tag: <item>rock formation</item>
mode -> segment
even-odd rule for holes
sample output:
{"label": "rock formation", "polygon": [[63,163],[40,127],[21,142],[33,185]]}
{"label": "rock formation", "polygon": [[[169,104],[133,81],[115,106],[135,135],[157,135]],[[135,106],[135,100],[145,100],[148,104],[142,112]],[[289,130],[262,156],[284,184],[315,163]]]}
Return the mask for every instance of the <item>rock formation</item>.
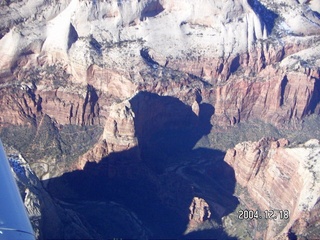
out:
{"label": "rock formation", "polygon": [[[175,1],[155,1],[147,0],[135,2],[126,1],[90,2],[76,0],[60,3],[59,8],[51,2],[30,4],[26,1],[3,4],[2,33],[0,53],[3,55],[1,71],[2,92],[1,107],[4,113],[1,120],[1,126],[9,123],[24,124],[27,119],[41,118],[41,114],[46,114],[61,124],[103,124],[107,117],[108,108],[112,102],[132,97],[138,89],[178,97],[184,101],[189,101],[187,94],[196,86],[201,90],[202,100],[215,106],[217,111],[212,120],[216,124],[224,126],[251,119],[261,119],[261,111],[264,120],[273,124],[281,124],[293,120],[300,120],[307,115],[319,112],[318,99],[319,84],[318,49],[320,22],[313,10],[314,4],[291,2],[287,4],[278,1],[271,3],[252,1],[229,1],[222,4],[205,1],[199,3],[191,0],[182,3]],[[172,31],[165,31],[169,27]]]}
{"label": "rock formation", "polygon": [[198,197],[194,197],[190,206],[189,210],[190,210],[188,227],[185,233],[186,234],[187,234],[193,231],[198,231],[201,229],[205,229],[206,227],[210,229],[211,226],[208,223],[209,226],[205,226],[205,222],[210,219],[211,215],[211,213],[210,208],[208,204],[205,200]]}
{"label": "rock formation", "polygon": [[[39,179],[45,181],[76,170],[85,170],[86,166],[98,166],[106,170],[107,180],[120,177],[125,179],[142,174],[163,174],[178,161],[176,156],[193,153],[191,149],[200,147],[225,149],[230,142],[256,139],[260,134],[271,136],[275,135],[301,141],[298,130],[304,134],[304,139],[319,138],[320,92],[320,11],[318,1],[292,0],[227,0],[222,2],[207,0],[110,0],[106,1],[70,0],[47,1],[29,0],[8,0],[0,2],[0,113],[0,136],[3,142],[18,149],[24,156]],[[258,164],[261,159],[271,159],[276,167],[283,155],[292,154],[282,141],[272,143],[268,140],[262,140],[257,143],[237,145],[236,150],[228,152],[226,159],[235,169],[239,186],[247,187],[250,194],[270,180],[287,171],[287,175],[294,174],[288,194],[280,198],[277,207],[287,204],[295,219],[282,230],[284,235],[290,228],[298,234],[304,224],[295,205],[290,199],[302,191],[304,184],[300,174],[305,174],[300,160],[287,169],[269,169],[269,174],[256,178],[264,167],[270,167],[266,160]],[[262,200],[261,207],[266,207],[275,196],[255,195],[254,201]],[[264,237],[282,235],[271,226]],[[315,218],[317,205],[310,207],[309,219]],[[259,127],[274,130],[269,132],[258,133]],[[238,132],[237,138],[226,139]],[[285,184],[285,176],[281,181],[276,184]],[[250,126],[250,135],[244,126]],[[274,152],[275,159],[268,155]]]}
{"label": "rock formation", "polygon": [[319,140],[314,139],[302,144],[294,146],[289,145],[286,139],[275,140],[269,139],[262,139],[257,142],[246,142],[240,143],[233,149],[228,150],[224,160],[233,167],[235,171],[235,176],[238,184],[247,191],[238,192],[238,197],[247,209],[257,210],[256,205],[261,211],[268,210],[273,210],[277,212],[280,210],[288,210],[290,214],[289,219],[279,219],[279,214],[277,220],[268,220],[266,228],[259,231],[250,237],[257,238],[262,235],[264,239],[280,239],[291,231],[294,231],[297,236],[303,236],[309,238],[314,238],[319,237],[309,229],[316,228],[320,219],[314,216],[319,207],[320,186],[319,177],[320,177],[318,157],[320,152],[320,147]]}

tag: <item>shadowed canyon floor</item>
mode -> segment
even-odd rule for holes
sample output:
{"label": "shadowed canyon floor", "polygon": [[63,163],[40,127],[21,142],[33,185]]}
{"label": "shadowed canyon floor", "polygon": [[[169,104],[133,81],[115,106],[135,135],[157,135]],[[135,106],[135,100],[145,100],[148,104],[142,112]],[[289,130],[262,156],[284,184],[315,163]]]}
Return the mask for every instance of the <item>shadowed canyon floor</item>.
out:
{"label": "shadowed canyon floor", "polygon": [[[203,135],[209,133],[211,126],[209,121],[213,108],[207,105],[200,106],[199,117],[187,106],[175,98],[169,97],[161,97],[157,95],[148,93],[142,93],[131,100],[132,105],[144,110],[144,115],[139,115],[138,109],[133,108],[139,145],[126,151],[114,153],[103,159],[98,163],[87,163],[83,170],[66,173],[60,177],[48,180],[46,184],[51,195],[65,203],[65,207],[70,208],[79,213],[91,227],[105,238],[119,237],[124,238],[140,237],[142,233],[151,238],[195,238],[199,237],[212,238],[228,238],[224,232],[222,226],[221,218],[234,211],[238,203],[237,199],[233,196],[235,185],[234,171],[223,161],[224,153],[220,151],[202,148],[193,149],[194,145]],[[211,206],[215,206],[216,209],[209,209],[211,216],[207,216],[198,222],[189,217],[190,213],[189,208],[194,197],[202,198]],[[102,215],[105,216],[98,220],[94,218],[94,211],[108,211],[105,205],[112,204],[119,204],[129,212],[134,213],[141,225],[129,223],[130,219],[123,221],[124,216],[119,213]],[[171,106],[159,112],[165,122],[153,120],[151,108],[158,105]],[[188,227],[192,227],[189,233],[184,235]],[[148,96],[149,101],[142,101]],[[182,116],[176,113],[184,113]],[[131,229],[127,226],[133,225]]]}

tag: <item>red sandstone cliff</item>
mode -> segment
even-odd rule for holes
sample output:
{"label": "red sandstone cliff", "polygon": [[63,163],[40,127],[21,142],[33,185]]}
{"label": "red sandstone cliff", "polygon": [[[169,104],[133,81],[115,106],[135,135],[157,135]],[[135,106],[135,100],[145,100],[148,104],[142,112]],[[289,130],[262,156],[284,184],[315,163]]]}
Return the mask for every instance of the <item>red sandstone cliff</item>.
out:
{"label": "red sandstone cliff", "polygon": [[[203,101],[212,104],[216,110],[211,122],[217,125],[226,126],[250,119],[258,119],[277,125],[283,125],[290,121],[300,120],[311,113],[319,113],[319,69],[318,58],[320,21],[307,4],[293,1],[291,6],[253,1],[230,1],[222,6],[219,2],[211,5],[208,0],[199,5],[190,0],[183,4],[167,1],[150,1],[146,0],[131,6],[123,5],[116,6],[115,1],[100,3],[96,8],[89,2],[75,0],[63,4],[62,9],[56,9],[50,5],[45,7],[53,8],[51,14],[42,11],[43,20],[37,19],[35,23],[42,26],[47,26],[47,32],[43,35],[42,28],[34,29],[31,20],[35,10],[24,13],[27,22],[11,26],[7,21],[20,17],[5,15],[1,21],[11,29],[0,38],[3,57],[1,68],[1,110],[3,114],[0,122],[1,126],[8,124],[25,124],[27,119],[35,119],[38,115],[47,114],[59,124],[104,124],[113,101],[122,101],[133,96],[138,90],[145,90],[162,95],[174,96],[191,105],[194,101],[193,91],[197,89]],[[315,22],[304,32],[300,26],[309,22]],[[96,30],[91,35],[84,30],[87,25]],[[189,16],[182,14],[190,8],[194,7],[194,13]],[[79,15],[81,11],[91,21],[85,22]],[[3,7],[3,9],[18,8],[18,3]],[[164,31],[166,24],[172,24],[173,31]],[[295,18],[296,24],[293,28],[290,21]],[[122,35],[113,26],[117,23],[118,28]],[[291,17],[287,15],[289,8],[292,13]],[[166,43],[162,43],[160,39],[167,39]],[[102,29],[104,25],[112,30]]]}
{"label": "red sandstone cliff", "polygon": [[[247,209],[257,210],[255,206],[262,210],[288,210],[290,214],[289,220],[281,219],[267,221],[267,228],[257,233],[262,235],[264,239],[282,239],[292,229],[299,235],[306,236],[309,238],[319,237],[311,231],[308,236],[308,230],[315,228],[320,221],[319,217],[315,217],[319,207],[320,186],[319,179],[319,162],[317,161],[320,147],[318,140],[311,140],[304,144],[296,146],[288,146],[288,141],[284,139],[277,140],[267,139],[262,139],[257,142],[245,142],[236,145],[234,149],[228,150],[224,160],[234,168],[236,180],[239,185],[246,190],[249,195],[248,197],[245,192],[238,193],[238,197]],[[251,235],[256,239],[258,236]]]}
{"label": "red sandstone cliff", "polygon": [[[211,119],[211,125],[227,127],[242,122],[258,120],[282,128],[299,124],[306,117],[312,114],[318,115],[320,110],[320,76],[318,56],[319,50],[319,20],[314,11],[318,9],[312,4],[292,1],[291,5],[253,1],[228,1],[224,4],[205,1],[200,4],[193,0],[189,0],[182,4],[177,1],[154,1],[144,0],[129,6],[127,2],[117,5],[116,1],[100,2],[95,7],[94,2],[73,0],[69,2],[61,2],[60,9],[49,3],[39,4],[20,14],[7,14],[11,8],[20,12],[27,7],[27,1],[3,6],[3,27],[0,42],[0,52],[3,56],[0,66],[0,129],[12,126],[33,126],[38,129],[46,115],[58,129],[65,125],[96,126],[105,128],[98,143],[75,163],[68,165],[69,170],[83,167],[86,161],[98,161],[111,152],[126,150],[138,145],[136,130],[147,127],[143,121],[138,127],[135,118],[145,115],[148,121],[155,121],[170,106],[150,107],[147,113],[138,107],[132,108],[130,101],[142,91],[174,97],[191,107],[195,114],[199,114],[198,104],[209,103],[214,109]],[[186,116],[178,111],[175,119],[182,119]],[[160,126],[167,121],[159,118]],[[293,18],[296,22],[295,26],[291,24]],[[195,10],[186,15],[190,8]],[[303,25],[309,27],[304,31]]]}
{"label": "red sandstone cliff", "polygon": [[[126,173],[126,163],[138,164],[143,159],[143,149],[157,130],[173,123],[171,130],[196,128],[195,138],[187,144],[191,149],[201,137],[210,134],[211,125],[221,129],[244,122],[256,120],[273,125],[279,129],[295,127],[310,115],[320,115],[320,72],[319,67],[320,33],[319,6],[313,1],[280,1],[253,0],[201,1],[192,0],[90,1],[82,0],[38,2],[31,0],[1,2],[0,37],[0,132],[16,143],[21,140],[15,135],[29,129],[33,130],[19,146],[28,154],[43,150],[32,166],[39,177],[48,178],[77,169],[83,169],[87,162],[98,162],[112,153],[132,150],[130,158],[122,162],[113,159],[108,162],[108,176],[112,177]],[[303,167],[306,156],[302,151],[285,148],[282,141],[261,140],[257,143],[246,143],[238,145],[227,153],[226,160],[235,170],[238,183],[247,189],[253,201],[262,208],[288,208],[292,213],[292,219],[282,228],[277,228],[275,223],[270,223],[263,236],[267,239],[284,235],[292,228],[297,233],[302,232],[317,221],[317,204],[302,197],[313,196],[315,192],[308,187],[312,182],[311,172]],[[210,212],[204,200],[195,197],[189,218],[191,225],[203,221]],[[88,144],[83,132],[86,126],[95,126],[102,129],[95,141]],[[79,130],[74,136],[67,131],[68,138],[62,138],[62,129],[77,126]],[[208,104],[212,108],[203,120],[202,104]],[[206,128],[198,132],[196,126]],[[201,216],[195,217],[198,208]],[[80,149],[73,153],[78,144]],[[209,141],[205,147],[211,146]]]}

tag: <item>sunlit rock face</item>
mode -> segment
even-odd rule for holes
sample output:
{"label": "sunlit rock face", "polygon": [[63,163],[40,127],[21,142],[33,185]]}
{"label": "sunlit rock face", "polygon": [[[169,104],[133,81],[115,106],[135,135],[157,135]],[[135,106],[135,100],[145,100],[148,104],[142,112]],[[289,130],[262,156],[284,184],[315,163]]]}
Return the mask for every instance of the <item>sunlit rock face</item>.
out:
{"label": "sunlit rock face", "polygon": [[145,90],[163,95],[175,96],[191,105],[193,101],[188,94],[196,85],[204,101],[214,105],[217,111],[212,120],[219,125],[226,126],[250,119],[260,119],[262,113],[264,121],[280,125],[292,120],[299,120],[307,115],[319,112],[318,101],[319,82],[318,43],[320,22],[314,9],[316,5],[315,1],[285,3],[278,1],[272,3],[253,1],[229,1],[221,3],[214,1],[170,1],[162,0],[126,1],[84,1],[75,0],[57,3],[33,1],[14,2],[2,5],[0,52],[2,56],[1,67],[1,81],[4,85],[0,90],[8,93],[7,89],[15,86],[21,89],[15,95],[2,93],[1,108],[4,113],[1,123],[24,124],[28,118],[41,118],[41,114],[47,114],[60,124],[103,124],[108,115],[108,108],[113,101],[122,101],[133,96],[139,90]]}
{"label": "sunlit rock face", "polygon": [[313,214],[318,211],[320,186],[319,177],[320,171],[318,157],[320,153],[320,149],[319,140],[314,139],[300,145],[294,146],[288,146],[288,141],[284,139],[277,140],[267,139],[262,139],[258,142],[246,142],[238,144],[232,149],[228,150],[224,160],[234,168],[237,182],[240,186],[246,189],[249,194],[250,198],[244,193],[239,193],[239,197],[248,208],[252,208],[256,204],[262,211],[267,210],[288,210],[290,213],[290,218],[285,220],[280,218],[278,213],[278,220],[268,222],[268,226],[263,233],[265,238],[277,238],[285,236],[293,228],[297,234],[306,234],[307,226],[302,224],[302,222],[309,223],[315,227],[320,218],[314,218]]}
{"label": "sunlit rock face", "polygon": [[[107,179],[150,174],[147,170],[135,171],[139,166],[145,164],[158,174],[166,172],[165,166],[173,164],[171,152],[190,154],[195,147],[227,149],[226,144],[255,139],[262,133],[247,134],[241,123],[249,123],[270,125],[278,134],[290,137],[293,130],[302,129],[314,138],[319,138],[319,131],[316,126],[306,125],[306,119],[316,119],[320,112],[320,34],[319,1],[273,0],[228,0],[224,1],[202,0],[116,0],[94,1],[70,0],[46,1],[32,0],[12,1],[8,0],[0,2],[0,136],[4,142],[16,147],[24,156],[39,179],[45,181],[75,170],[84,171],[87,165],[105,167]],[[294,223],[287,224],[282,233],[291,228],[297,233],[306,229],[298,208],[303,202],[312,209],[319,207],[297,197],[305,187],[302,169],[300,160],[293,163],[279,160],[292,154],[283,142],[272,143],[268,140],[261,140],[247,151],[244,144],[235,147],[236,153],[228,151],[226,161],[234,167],[239,185],[247,188],[254,201],[261,201],[261,207],[268,207],[270,202],[275,201],[275,207],[286,205],[294,214]],[[214,206],[206,196],[196,196],[186,201],[186,219],[189,223],[189,234],[196,229],[215,227],[210,221],[214,218]],[[264,184],[268,184],[270,192],[279,183],[289,194],[278,191],[267,196],[254,193]],[[268,159],[294,179],[288,182],[284,178],[280,181],[277,177],[280,173],[265,161],[259,165],[260,159]],[[264,232],[266,239],[282,235],[271,226],[269,230]],[[225,131],[242,131],[239,137],[223,137]],[[259,168],[268,167],[268,174],[260,176]],[[317,219],[313,209],[308,215],[309,219]],[[194,214],[199,210],[202,214],[199,220]],[[193,205],[188,219],[188,206]],[[275,158],[269,156],[273,151]],[[215,213],[221,218],[223,214]]]}
{"label": "sunlit rock face", "polygon": [[[122,101],[131,97],[140,90],[177,97],[190,105],[195,101],[190,93],[196,88],[203,101],[208,102],[217,108],[212,120],[216,125],[227,126],[251,119],[260,119],[280,126],[292,120],[300,120],[311,113],[319,113],[319,77],[318,60],[319,20],[315,11],[316,5],[315,1],[285,3],[278,1],[272,3],[253,1],[229,1],[222,3],[215,1],[167,1],[163,0],[125,1],[83,1],[73,0],[60,3],[32,1],[14,2],[2,5],[0,52],[2,56],[1,67],[1,110],[5,113],[1,118],[1,126],[10,123],[22,125],[29,120],[40,121],[42,115],[46,114],[60,124],[104,124],[108,116],[109,108],[114,101]],[[14,93],[7,90],[14,89]]]}

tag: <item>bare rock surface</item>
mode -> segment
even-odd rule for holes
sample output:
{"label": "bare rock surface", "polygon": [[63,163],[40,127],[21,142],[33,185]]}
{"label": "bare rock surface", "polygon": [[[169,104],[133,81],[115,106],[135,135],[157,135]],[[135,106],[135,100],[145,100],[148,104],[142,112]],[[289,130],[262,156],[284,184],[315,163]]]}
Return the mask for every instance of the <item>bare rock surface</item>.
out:
{"label": "bare rock surface", "polygon": [[1,127],[9,124],[22,125],[31,120],[40,122],[42,115],[46,114],[60,124],[90,125],[95,124],[104,125],[113,102],[123,101],[135,95],[137,91],[142,90],[177,97],[192,106],[190,92],[197,88],[201,93],[202,101],[212,104],[217,110],[211,120],[219,126],[228,126],[250,119],[260,119],[266,122],[281,126],[291,121],[299,121],[310,114],[319,113],[319,64],[318,60],[320,21],[317,14],[315,1],[285,3],[279,0],[271,3],[262,1],[229,1],[222,3],[207,1],[198,2],[191,0],[182,3],[178,1],[155,1],[147,0],[135,2],[129,1],[84,1],[75,0],[57,3],[30,1],[10,2],[2,6],[3,17],[1,19],[3,34],[0,40],[0,51],[3,57],[1,63],[1,109],[4,113],[1,117]]}
{"label": "bare rock surface", "polygon": [[[187,181],[186,176],[197,178],[185,172],[188,168],[183,161],[196,155],[195,159],[202,159],[196,148],[225,149],[238,143],[264,136],[293,139],[298,142],[310,138],[319,139],[320,91],[320,34],[319,1],[289,0],[227,0],[222,2],[207,0],[109,0],[105,1],[69,0],[46,1],[32,0],[8,0],[0,2],[0,135],[3,141],[21,152],[38,178],[46,185],[49,180],[57,180],[57,190],[64,174],[79,171],[94,173],[91,169],[101,168],[106,182],[122,177],[126,181],[140,175],[160,188],[156,175],[172,171]],[[248,196],[262,208],[287,208],[292,214],[289,222],[277,228],[272,223],[256,237],[268,239],[286,234],[291,230],[300,235],[313,230],[308,227],[317,222],[317,191],[313,174],[317,174],[317,163],[309,163],[318,146],[304,145],[289,149],[285,140],[274,141],[264,139],[257,142],[242,143],[227,152],[226,161],[234,168],[239,186],[248,190]],[[152,201],[162,199],[169,206],[182,212],[193,202],[194,208],[191,212],[190,229],[223,228],[210,221],[222,218],[227,211],[221,199],[212,201],[201,194],[183,202],[183,211],[167,196],[176,191],[156,188]],[[64,203],[62,214],[52,213],[59,226],[62,217],[76,219],[82,214],[92,216],[80,207]],[[38,199],[32,188],[26,188],[31,215],[37,216],[46,200]],[[142,224],[128,211],[118,206],[98,204],[96,211],[113,206],[126,215],[138,226]],[[224,196],[228,203],[233,201],[229,189]],[[141,226],[141,237],[149,236],[148,230]],[[214,179],[212,183],[227,187],[221,179]],[[203,220],[209,213],[204,211],[208,204],[211,214],[210,220]],[[83,229],[80,219],[77,226],[67,226],[74,229]],[[198,218],[194,215],[198,210],[206,215]],[[85,232],[83,236],[99,236],[92,232]],[[202,176],[209,174],[200,167]],[[268,191],[258,192],[265,185]],[[67,236],[67,230],[58,236]],[[48,200],[54,209],[59,208]],[[188,222],[188,215],[181,218]],[[307,224],[302,216],[310,220]]]}
{"label": "bare rock surface", "polygon": [[209,204],[203,199],[198,197],[194,197],[190,206],[189,210],[190,210],[188,227],[187,228],[185,232],[185,234],[187,234],[194,231],[200,231],[205,229],[209,229],[213,227],[210,223],[210,221],[211,213]]}
{"label": "bare rock surface", "polygon": [[[277,140],[267,139],[262,139],[257,142],[246,142],[236,145],[234,149],[228,150],[224,160],[234,168],[237,183],[247,191],[239,191],[238,196],[241,201],[248,209],[252,209],[256,206],[263,211],[268,210],[276,211],[277,215],[279,210],[289,210],[290,217],[285,219],[269,220],[265,229],[257,232],[254,238],[262,234],[264,239],[277,238],[281,239],[291,231],[298,222],[300,227],[295,228],[296,234],[311,237],[316,235],[308,235],[307,226],[303,227],[302,223],[311,224],[316,228],[319,220],[311,216],[318,208],[320,186],[319,183],[319,162],[317,161],[320,147],[319,140],[314,139],[302,144],[295,146],[288,146],[288,141],[284,139]],[[245,194],[249,194],[250,198]]]}

